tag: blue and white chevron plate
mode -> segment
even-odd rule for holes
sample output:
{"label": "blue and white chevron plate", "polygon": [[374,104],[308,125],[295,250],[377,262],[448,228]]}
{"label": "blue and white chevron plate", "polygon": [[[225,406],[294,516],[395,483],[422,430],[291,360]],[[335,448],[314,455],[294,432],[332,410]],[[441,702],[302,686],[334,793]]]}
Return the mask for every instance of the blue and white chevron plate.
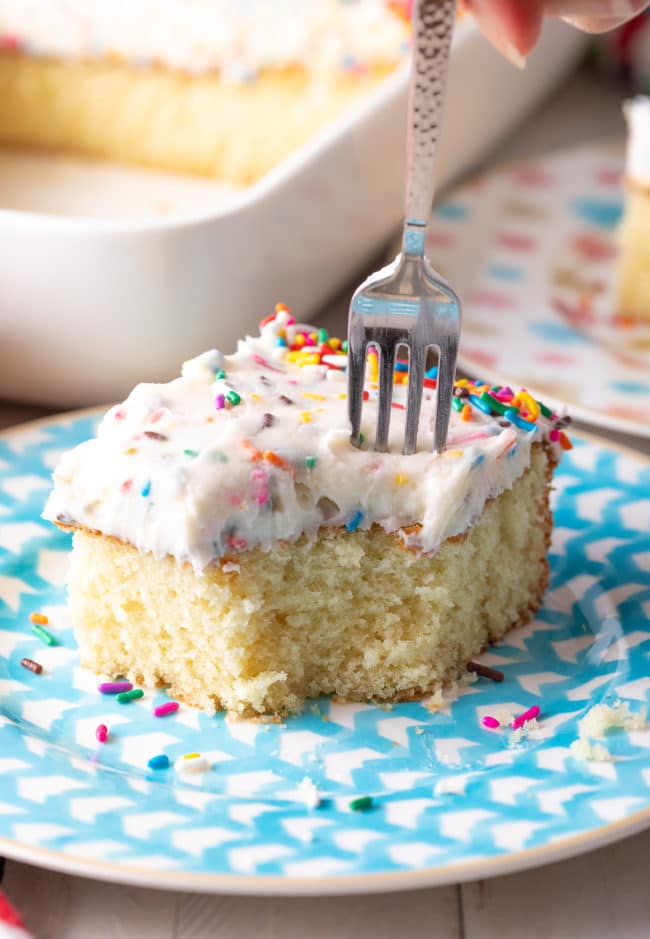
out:
{"label": "blue and white chevron plate", "polygon": [[[647,703],[650,686],[650,468],[643,458],[580,440],[557,472],[551,585],[537,618],[482,658],[506,674],[500,685],[481,678],[434,714],[418,701],[383,708],[365,704],[341,705],[324,698],[282,725],[229,721],[182,706],[175,715],[155,719],[151,707],[164,700],[164,691],[146,690],[143,699],[125,705],[97,692],[98,677],[79,667],[74,637],[67,619],[63,583],[70,537],[39,518],[51,472],[61,452],[92,433],[96,414],[79,414],[20,427],[0,437],[0,853],[40,865],[100,878],[178,889],[253,893],[318,894],[410,888],[493,875],[564,858],[650,826],[650,730],[613,731],[606,740],[612,761],[583,763],[570,754],[579,719],[595,703],[626,699],[634,712]],[[483,715],[517,714],[536,704],[541,708],[538,728],[518,742],[509,729],[490,731],[481,726]],[[176,769],[149,770],[148,758],[164,752],[173,760],[191,751],[203,753],[210,767],[203,773],[181,777]],[[44,613],[59,644],[48,648],[33,632],[29,614]],[[309,807],[301,783],[307,777],[319,790],[321,806]],[[39,676],[20,666],[22,656],[39,661],[45,670]],[[94,730],[101,722],[110,729],[108,743],[97,743]],[[353,812],[350,800],[370,795],[371,806]]]}

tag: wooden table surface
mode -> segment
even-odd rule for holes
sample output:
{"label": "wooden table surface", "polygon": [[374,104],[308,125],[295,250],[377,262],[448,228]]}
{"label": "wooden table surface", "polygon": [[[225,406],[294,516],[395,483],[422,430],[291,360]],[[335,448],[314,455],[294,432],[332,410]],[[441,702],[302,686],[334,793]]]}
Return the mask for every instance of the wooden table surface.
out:
{"label": "wooden table surface", "polygon": [[[644,874],[650,851],[650,830],[612,846],[539,869],[484,881],[406,893],[323,899],[279,899],[197,895],[118,886],[59,874],[7,860],[1,887],[22,912],[27,924],[39,939],[207,939],[402,939],[505,939],[525,937],[549,939],[646,939],[650,934],[650,895]],[[620,110],[621,91],[579,71],[491,159],[496,163],[623,131]],[[0,428],[47,415],[48,410],[0,401]],[[322,324],[342,332],[349,293],[348,289],[323,315]],[[608,434],[610,439],[650,454],[650,441]]]}

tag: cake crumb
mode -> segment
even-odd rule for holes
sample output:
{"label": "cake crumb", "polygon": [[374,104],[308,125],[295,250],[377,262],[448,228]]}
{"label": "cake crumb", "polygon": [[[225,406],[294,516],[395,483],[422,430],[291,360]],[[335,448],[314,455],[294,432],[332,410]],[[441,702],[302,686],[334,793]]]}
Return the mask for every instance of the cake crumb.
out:
{"label": "cake crumb", "polygon": [[241,568],[239,564],[232,562],[227,562],[222,565],[222,573],[235,573],[239,574],[241,572]]}
{"label": "cake crumb", "polygon": [[469,686],[477,683],[480,677],[478,673],[470,671],[465,671],[459,679],[459,683],[461,687]]}
{"label": "cake crumb", "polygon": [[514,748],[520,745],[524,740],[528,738],[529,734],[534,731],[539,729],[539,724],[536,718],[532,718],[532,719],[525,721],[524,724],[511,732],[508,739],[508,748]]}
{"label": "cake crumb", "polygon": [[602,738],[612,729],[620,728],[628,731],[641,730],[645,728],[647,719],[647,712],[645,706],[641,707],[637,713],[631,713],[629,702],[618,699],[611,705],[602,703],[592,706],[578,724],[580,739]]}
{"label": "cake crumb", "polygon": [[424,703],[426,708],[430,712],[434,713],[443,708],[445,703],[444,695],[441,689],[437,689]]}
{"label": "cake crumb", "polygon": [[477,674],[469,672],[463,672],[459,677],[446,683],[441,687],[435,690],[423,703],[426,708],[432,713],[436,713],[455,701],[465,688],[476,683],[480,677]]}
{"label": "cake crumb", "polygon": [[298,785],[298,791],[302,800],[308,809],[316,809],[321,805],[322,801],[320,794],[315,784],[307,775]]}
{"label": "cake crumb", "polygon": [[492,708],[490,716],[494,717],[499,723],[499,728],[496,729],[505,730],[510,728],[516,715],[511,710],[503,707]]}
{"label": "cake crumb", "polygon": [[576,759],[588,762],[613,762],[613,757],[609,750],[601,743],[592,743],[588,739],[579,737],[572,742],[570,746],[571,755]]}
{"label": "cake crumb", "polygon": [[629,702],[618,699],[611,704],[600,703],[592,706],[578,723],[578,737],[571,743],[570,748],[571,753],[574,758],[590,762],[612,762],[614,758],[608,748],[601,743],[593,742],[593,738],[604,738],[612,729],[622,729],[626,731],[645,730],[647,719],[647,711],[645,706],[640,707],[639,712],[631,713]]}

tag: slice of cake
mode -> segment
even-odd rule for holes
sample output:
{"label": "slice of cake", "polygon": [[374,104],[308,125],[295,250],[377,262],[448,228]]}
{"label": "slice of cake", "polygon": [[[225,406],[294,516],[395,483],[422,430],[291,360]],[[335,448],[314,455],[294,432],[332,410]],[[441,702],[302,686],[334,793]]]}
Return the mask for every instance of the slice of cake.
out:
{"label": "slice of cake", "polygon": [[128,0],[0,0],[0,143],[65,150],[93,157],[207,175],[243,185],[253,182],[366,93],[405,58],[410,31],[405,0],[273,0]]}
{"label": "slice of cake", "polygon": [[436,391],[433,369],[425,380],[418,453],[402,456],[407,372],[403,363],[396,365],[390,453],[376,453],[370,444],[377,412],[376,358],[370,356],[361,450],[350,443],[346,408],[345,343],[296,324],[282,304],[261,326],[261,335],[241,341],[234,356],[210,351],[184,364],[181,377],[167,384],[142,384],[103,418],[96,437],[63,455],[44,516],[75,532],[68,600],[84,666],[149,685],[169,684],[173,695],[205,709],[224,708],[235,714],[281,714],[301,709],[306,698],[332,693],[346,699],[392,701],[424,695],[457,675],[474,655],[535,614],[547,584],[551,519],[548,499],[551,474],[562,447],[570,446],[558,417],[527,393],[458,381],[447,448],[442,455],[431,452]]}
{"label": "slice of cake", "polygon": [[618,276],[618,312],[624,316],[650,321],[650,97],[639,96],[625,103],[625,112],[629,129],[626,175],[626,203],[625,212],[619,235],[621,253]]}

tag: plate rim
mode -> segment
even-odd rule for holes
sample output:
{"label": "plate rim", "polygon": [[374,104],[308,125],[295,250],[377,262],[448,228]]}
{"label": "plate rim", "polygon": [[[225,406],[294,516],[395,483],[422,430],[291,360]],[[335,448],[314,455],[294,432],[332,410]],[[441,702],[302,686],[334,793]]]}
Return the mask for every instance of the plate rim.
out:
{"label": "plate rim", "polygon": [[189,890],[197,893],[245,896],[318,897],[403,892],[408,890],[434,888],[517,873],[569,859],[609,845],[650,829],[650,805],[618,821],[610,822],[588,831],[561,838],[545,845],[441,867],[424,867],[416,870],[394,871],[371,874],[342,874],[299,877],[274,875],[243,875],[172,870],[157,870],[111,861],[103,861],[42,847],[27,846],[0,835],[0,857],[75,876],[125,885],[169,891]]}
{"label": "plate rim", "polygon": [[[547,844],[457,863],[378,873],[295,876],[257,874],[244,875],[175,870],[158,870],[133,864],[121,864],[119,859],[102,861],[66,851],[31,845],[0,835],[0,857],[75,876],[119,884],[170,891],[185,890],[200,893],[246,896],[317,897],[368,894],[440,887],[468,881],[512,874],[572,858],[609,845],[650,828],[650,805],[629,814],[624,818],[555,839]],[[83,408],[28,420],[0,430],[0,441],[23,432],[101,415],[106,412],[108,405]],[[650,468],[650,455],[580,428],[575,437],[593,446],[613,451]]]}

